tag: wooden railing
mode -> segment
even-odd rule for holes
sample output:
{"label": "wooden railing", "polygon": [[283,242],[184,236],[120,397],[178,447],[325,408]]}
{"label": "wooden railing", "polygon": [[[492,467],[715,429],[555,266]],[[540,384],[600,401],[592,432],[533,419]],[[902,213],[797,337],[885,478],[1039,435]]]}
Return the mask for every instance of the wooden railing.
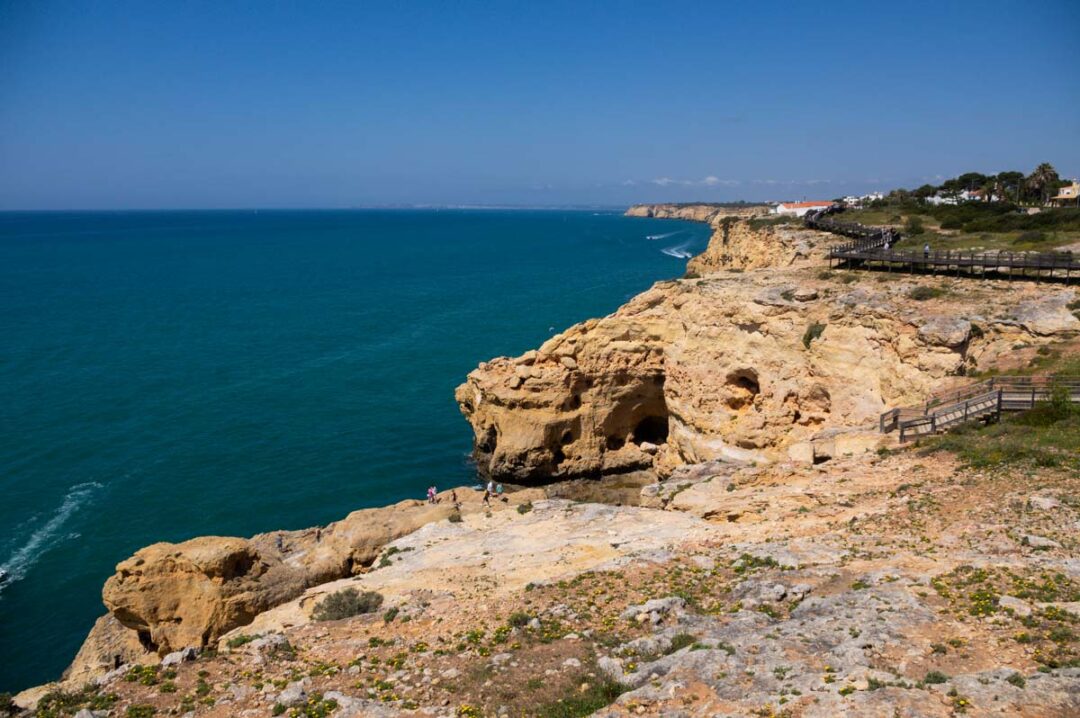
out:
{"label": "wooden railing", "polygon": [[955,272],[958,277],[965,268],[973,273],[975,268],[981,268],[983,276],[1004,270],[1011,279],[1014,270],[1020,270],[1024,278],[1032,270],[1036,279],[1063,279],[1069,284],[1075,274],[1080,277],[1080,254],[1069,252],[1035,252],[939,250],[897,249],[892,248],[903,236],[897,231],[887,227],[874,227],[852,222],[840,222],[831,216],[843,210],[838,204],[806,214],[803,223],[810,228],[854,238],[855,241],[833,246],[828,253],[829,262],[838,261],[853,267],[865,267],[874,262],[890,270],[896,265],[914,272],[916,268]]}
{"label": "wooden railing", "polygon": [[1072,402],[1080,403],[1080,377],[1043,375],[1020,377],[996,377],[953,390],[934,395],[922,406],[893,409],[882,414],[879,421],[879,427],[883,434],[899,429],[901,441],[942,431],[952,427],[981,420],[999,420],[1003,411],[1023,411],[1032,409],[1040,402],[1048,401],[1055,391],[1065,391]]}

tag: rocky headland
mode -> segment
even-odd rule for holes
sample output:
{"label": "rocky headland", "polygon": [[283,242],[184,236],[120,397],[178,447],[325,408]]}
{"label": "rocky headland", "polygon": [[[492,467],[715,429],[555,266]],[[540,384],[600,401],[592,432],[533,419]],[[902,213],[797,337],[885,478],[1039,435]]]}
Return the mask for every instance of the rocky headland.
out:
{"label": "rocky headland", "polygon": [[[26,715],[338,716],[946,716],[959,715],[1067,716],[1080,714],[1080,464],[1050,441],[1033,460],[978,456],[951,445],[897,446],[895,436],[878,433],[878,415],[892,406],[914,404],[977,373],[1074,359],[1080,350],[1079,291],[1064,285],[830,271],[823,254],[832,236],[763,220],[760,209],[663,205],[634,207],[628,215],[705,220],[715,229],[707,251],[689,262],[686,278],[659,283],[609,316],[577,324],[520,357],[491,359],[470,374],[455,396],[475,435],[475,453],[481,473],[521,487],[488,508],[474,490],[458,489],[461,507],[412,501],[354,513],[326,527],[241,538],[213,537],[147,547],[121,563],[102,591],[106,609],[62,681],[26,691],[15,699]],[[350,617],[325,610],[351,588],[367,602]]]}

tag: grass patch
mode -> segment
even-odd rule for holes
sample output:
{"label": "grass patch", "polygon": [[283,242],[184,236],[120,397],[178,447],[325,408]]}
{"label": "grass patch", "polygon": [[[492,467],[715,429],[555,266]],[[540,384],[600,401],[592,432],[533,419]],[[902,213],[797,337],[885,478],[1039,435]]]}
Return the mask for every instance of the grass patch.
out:
{"label": "grass patch", "polygon": [[323,621],[338,620],[376,611],[382,605],[383,599],[382,595],[375,592],[359,592],[354,588],[346,588],[329,595],[316,606],[311,617],[316,621]]}
{"label": "grass patch", "polygon": [[49,692],[40,699],[35,714],[35,718],[59,718],[72,715],[84,708],[94,711],[107,711],[114,705],[118,698],[116,694],[111,693],[103,694],[99,693],[97,688],[88,685],[81,690],[73,692],[59,691]]}
{"label": "grass patch", "polygon": [[1080,619],[1065,611],[1049,607],[1034,611],[1031,615],[1021,617],[999,606],[999,596],[1008,595],[1034,603],[1069,602],[1080,600],[1080,583],[1059,572],[997,568],[977,568],[965,565],[945,574],[934,577],[930,583],[937,592],[961,616],[971,616],[975,621],[989,615],[996,615],[1019,624],[1012,638],[1019,644],[1030,646],[1034,660],[1049,668],[1080,666],[1080,647],[1074,628]]}
{"label": "grass patch", "polygon": [[241,634],[228,640],[226,644],[229,648],[238,648],[257,639],[259,637],[254,635]]}
{"label": "grass patch", "polygon": [[672,654],[686,647],[694,645],[696,643],[696,639],[693,635],[686,633],[680,633],[673,636],[671,640],[671,644],[665,654]]}
{"label": "grass patch", "polygon": [[1026,464],[1041,467],[1056,467],[1080,470],[1080,413],[1075,405],[1067,404],[1062,406],[1047,402],[1025,413],[1005,418],[999,423],[983,427],[972,425],[960,427],[947,434],[929,439],[921,452],[927,454],[942,451],[952,452],[967,466],[978,469],[984,469]]}
{"label": "grass patch", "polygon": [[[613,703],[628,688],[623,684],[604,677],[590,678],[585,674],[580,679],[572,682],[573,692],[563,698],[537,706],[534,715],[538,718],[583,718]],[[589,687],[583,692],[577,688],[584,683]]]}

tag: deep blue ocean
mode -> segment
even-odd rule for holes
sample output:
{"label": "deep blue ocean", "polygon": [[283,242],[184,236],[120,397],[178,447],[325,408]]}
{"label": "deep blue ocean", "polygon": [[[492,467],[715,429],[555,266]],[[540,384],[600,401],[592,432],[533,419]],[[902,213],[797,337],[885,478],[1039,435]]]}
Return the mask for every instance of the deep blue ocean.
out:
{"label": "deep blue ocean", "polygon": [[104,612],[99,590],[117,562],[144,545],[205,535],[240,535],[325,524],[357,509],[424,495],[425,489],[471,482],[470,430],[454,403],[453,390],[481,360],[526,351],[574,322],[609,313],[657,280],[682,275],[685,255],[703,250],[710,230],[702,224],[623,217],[616,211],[362,211],[0,213],[0,563],[12,576],[0,589],[0,690],[16,690],[59,677],[95,619]]}

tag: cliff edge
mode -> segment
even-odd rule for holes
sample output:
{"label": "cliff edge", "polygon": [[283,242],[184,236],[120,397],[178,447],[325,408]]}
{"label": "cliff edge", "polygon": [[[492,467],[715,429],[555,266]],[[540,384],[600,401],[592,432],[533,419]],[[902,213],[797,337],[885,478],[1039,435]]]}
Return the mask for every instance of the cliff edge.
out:
{"label": "cliff edge", "polygon": [[[1075,289],[894,274],[869,277],[827,271],[822,250],[836,240],[833,236],[796,227],[757,225],[747,209],[733,215],[712,206],[631,210],[638,215],[705,219],[715,228],[707,250],[690,261],[688,277],[656,284],[607,317],[577,324],[517,358],[501,357],[482,363],[455,392],[460,408],[474,431],[474,455],[481,473],[506,481],[526,484],[647,469],[666,475],[678,466],[717,459],[738,462],[768,462],[791,458],[814,461],[813,442],[825,432],[866,428],[870,447],[879,414],[893,406],[916,403],[954,378],[994,363],[1018,345],[1037,347],[1080,327],[1067,305],[1075,299]],[[917,286],[930,287],[931,300],[912,298]]]}

